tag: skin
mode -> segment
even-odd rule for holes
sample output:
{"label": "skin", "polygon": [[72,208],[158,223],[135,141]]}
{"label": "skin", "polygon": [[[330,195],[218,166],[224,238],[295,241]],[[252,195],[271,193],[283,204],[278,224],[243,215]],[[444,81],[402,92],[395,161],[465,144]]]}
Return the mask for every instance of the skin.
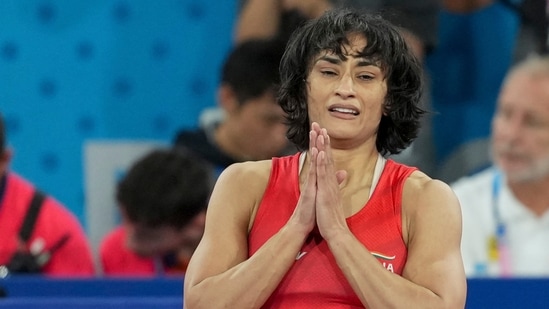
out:
{"label": "skin", "polygon": [[[235,42],[242,42],[248,39],[274,37],[279,29],[280,17],[284,11],[294,9],[300,11],[304,16],[312,19],[318,17],[328,10],[333,8],[332,3],[328,0],[247,0],[238,18],[235,28]],[[402,29],[402,34],[416,57],[422,62],[425,55],[425,47],[422,40],[415,34],[405,29]],[[447,5],[449,8],[462,9],[462,7],[469,7],[468,4],[464,4],[458,3],[462,0],[450,0]],[[482,2],[482,0],[477,1]]]}
{"label": "skin", "polygon": [[238,18],[235,29],[235,42],[241,42],[253,38],[260,38],[271,37],[277,32],[280,21],[280,15],[287,10],[296,9],[303,13],[305,17],[314,18],[319,16],[327,10],[331,9],[332,6],[329,0],[247,0]]}
{"label": "skin", "polygon": [[259,97],[250,99],[240,104],[234,93],[229,86],[223,85],[220,91],[219,100],[221,105],[225,112],[225,118],[216,131],[215,136],[216,143],[223,151],[239,161],[269,159],[281,153],[287,147],[289,143],[286,137],[287,126],[284,124],[285,114],[281,107],[276,102],[274,91],[268,91]]}
{"label": "skin", "polygon": [[5,175],[3,174],[7,173],[9,165],[12,155],[11,150],[7,149],[6,149],[2,152],[0,152],[0,176]]}
{"label": "skin", "polygon": [[476,11],[493,4],[495,0],[443,0],[443,6],[445,10],[456,13],[465,13],[463,14],[470,13]]}
{"label": "skin", "polygon": [[316,18],[323,14],[326,11],[332,8],[332,3],[328,0],[281,0],[282,6],[285,10],[290,10],[294,9],[298,10],[302,13],[309,18]]}
{"label": "skin", "polygon": [[205,211],[197,215],[194,219],[181,229],[171,226],[149,227],[133,223],[126,219],[124,222],[125,224],[127,237],[126,244],[130,249],[140,255],[150,257],[163,255],[169,252],[177,251],[184,260],[188,260],[194,251],[200,240],[203,234],[205,217]]}
{"label": "skin", "polygon": [[[446,184],[432,179],[417,170],[405,182],[403,196],[403,237],[408,247],[408,260],[401,277],[386,270],[370,252],[354,237],[344,220],[362,208],[367,200],[378,155],[375,145],[376,134],[387,90],[386,82],[378,66],[353,56],[367,44],[362,37],[354,37],[346,48],[349,52],[345,60],[337,62],[331,54],[323,53],[315,57],[312,69],[307,79],[309,115],[311,120],[310,143],[305,162],[300,175],[300,196],[294,212],[288,222],[252,256],[248,258],[247,236],[269,178],[271,164],[270,160],[236,164],[225,170],[220,177],[213,192],[207,214],[205,234],[187,269],[184,291],[184,308],[259,308],[271,294],[293,263],[306,238],[316,224],[348,281],[364,305],[369,308],[464,308],[466,294],[465,277],[460,252],[461,214],[457,198]],[[353,114],[335,110],[335,106],[357,111]]]}
{"label": "skin", "polygon": [[528,68],[524,68],[513,72],[506,80],[499,97],[497,109],[492,121],[492,152],[494,160],[500,169],[505,173],[509,187],[517,198],[536,215],[541,216],[549,209],[549,204],[545,201],[549,200],[549,143],[549,74],[538,75]]}

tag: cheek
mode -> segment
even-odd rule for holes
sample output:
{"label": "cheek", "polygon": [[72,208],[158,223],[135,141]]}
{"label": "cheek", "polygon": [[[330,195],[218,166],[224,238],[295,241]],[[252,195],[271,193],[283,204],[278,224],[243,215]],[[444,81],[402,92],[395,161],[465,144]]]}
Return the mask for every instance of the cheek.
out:
{"label": "cheek", "polygon": [[549,154],[549,135],[544,132],[544,134],[540,136],[532,136],[534,137],[531,141],[532,146],[537,148],[538,149],[538,153],[543,156],[548,156]]}
{"label": "cheek", "polygon": [[505,137],[507,135],[505,131],[509,129],[510,125],[504,120],[499,117],[496,117],[492,122],[492,139],[495,141],[502,141]]}
{"label": "cheek", "polygon": [[320,111],[319,104],[317,104],[318,101],[313,97],[309,96],[307,107],[307,110],[310,121],[316,121],[318,120],[320,115]]}

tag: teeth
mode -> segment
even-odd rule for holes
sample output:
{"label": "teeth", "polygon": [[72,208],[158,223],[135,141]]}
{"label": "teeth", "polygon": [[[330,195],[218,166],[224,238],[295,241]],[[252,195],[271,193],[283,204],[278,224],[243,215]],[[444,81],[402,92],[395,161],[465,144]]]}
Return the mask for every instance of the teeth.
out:
{"label": "teeth", "polygon": [[335,111],[343,113],[347,113],[355,115],[359,114],[355,111],[355,110],[343,108],[333,108],[333,111]]}

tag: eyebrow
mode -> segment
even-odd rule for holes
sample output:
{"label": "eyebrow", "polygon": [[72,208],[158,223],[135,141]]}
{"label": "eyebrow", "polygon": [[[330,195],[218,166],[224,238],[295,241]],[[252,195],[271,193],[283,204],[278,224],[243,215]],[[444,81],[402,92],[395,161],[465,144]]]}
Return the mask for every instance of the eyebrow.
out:
{"label": "eyebrow", "polygon": [[[339,57],[325,55],[321,57],[319,57],[315,62],[324,61],[334,64],[339,64],[343,62]],[[366,59],[362,57],[354,57],[352,58],[356,58],[360,60],[357,66],[378,66],[376,63],[370,60]]]}

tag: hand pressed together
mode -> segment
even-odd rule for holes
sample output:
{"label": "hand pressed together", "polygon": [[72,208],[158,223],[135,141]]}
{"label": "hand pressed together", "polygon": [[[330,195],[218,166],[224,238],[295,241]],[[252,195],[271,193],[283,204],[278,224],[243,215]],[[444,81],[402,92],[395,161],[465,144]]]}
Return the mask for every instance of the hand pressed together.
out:
{"label": "hand pressed together", "polygon": [[319,123],[313,122],[309,136],[310,141],[308,154],[310,159],[304,186],[294,214],[300,224],[303,224],[309,233],[316,225],[324,239],[329,239],[335,232],[348,229],[345,219],[340,193],[340,184],[344,181],[347,176],[346,171],[342,170],[336,171],[332,154],[330,143],[330,139],[326,129],[320,127]]}

